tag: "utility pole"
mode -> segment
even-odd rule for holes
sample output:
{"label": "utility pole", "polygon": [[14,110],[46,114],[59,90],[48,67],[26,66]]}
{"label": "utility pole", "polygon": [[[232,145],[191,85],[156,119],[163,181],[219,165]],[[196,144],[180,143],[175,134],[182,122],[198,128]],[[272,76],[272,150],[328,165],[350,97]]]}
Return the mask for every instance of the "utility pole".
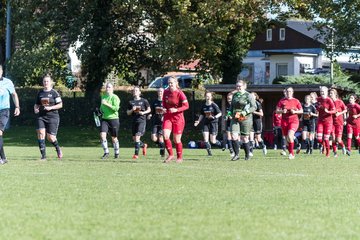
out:
{"label": "utility pole", "polygon": [[[11,0],[7,0],[6,18],[6,41],[5,45],[6,45],[5,56],[5,60],[7,63],[9,59],[10,61],[11,53],[11,28],[10,24],[11,20]],[[8,71],[6,67],[6,71],[5,75],[7,76]]]}
{"label": "utility pole", "polygon": [[333,85],[334,81],[334,63],[333,65],[334,61],[334,30],[335,29],[331,28],[331,45],[330,62],[330,84]]}

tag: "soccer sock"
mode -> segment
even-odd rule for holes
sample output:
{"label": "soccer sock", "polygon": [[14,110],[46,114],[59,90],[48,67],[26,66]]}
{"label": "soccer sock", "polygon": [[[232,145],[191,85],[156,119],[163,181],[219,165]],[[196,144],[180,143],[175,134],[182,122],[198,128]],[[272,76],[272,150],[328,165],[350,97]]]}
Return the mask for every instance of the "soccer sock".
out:
{"label": "soccer sock", "polygon": [[343,141],[341,141],[337,143],[339,144],[341,148],[345,148],[343,147],[345,146]]}
{"label": "soccer sock", "polygon": [[4,137],[0,136],[0,155],[1,159],[6,159],[6,158],[3,146],[3,138]]}
{"label": "soccer sock", "polygon": [[230,151],[231,154],[233,151],[233,144],[232,140],[227,140],[228,147]]}
{"label": "soccer sock", "polygon": [[326,149],[325,154],[326,152],[326,156],[328,156],[330,151],[330,145],[329,140],[324,140],[323,144],[324,142],[324,148]]}
{"label": "soccer sock", "polygon": [[42,158],[45,158],[46,156],[46,150],[45,139],[38,139],[38,142],[40,151]]}
{"label": "soccer sock", "polygon": [[139,142],[135,142],[135,153],[133,154],[138,155],[139,155],[139,151],[141,143]]}
{"label": "soccer sock", "polygon": [[59,149],[59,145],[57,140],[53,142],[51,142],[54,147],[58,150]]}
{"label": "soccer sock", "polygon": [[205,142],[205,145],[207,150],[211,149],[211,146],[209,142]]}
{"label": "soccer sock", "polygon": [[[252,152],[254,147],[254,141],[250,141],[249,144],[250,151]],[[243,145],[242,145],[243,147],[245,146]]]}
{"label": "soccer sock", "polygon": [[351,150],[352,138],[347,138],[347,147],[350,152]]}
{"label": "soccer sock", "polygon": [[249,157],[250,149],[250,143],[248,142],[245,143],[245,142],[242,144],[244,149],[246,159],[247,158]]}
{"label": "soccer sock", "polygon": [[139,143],[139,147],[141,148],[144,147],[144,144],[141,140]]}
{"label": "soccer sock", "polygon": [[288,145],[288,150],[290,154],[294,155],[294,144],[296,143],[292,142],[289,142]]}
{"label": "soccer sock", "polygon": [[216,146],[220,148],[222,147],[222,145],[220,141],[219,140],[215,140],[217,141],[213,144]]}
{"label": "soccer sock", "polygon": [[265,147],[264,142],[263,141],[259,141],[259,146],[261,149]]}
{"label": "soccer sock", "polygon": [[337,145],[336,141],[333,141],[332,144],[333,152],[337,152]]}
{"label": "soccer sock", "polygon": [[183,147],[182,142],[178,142],[180,143],[175,143],[177,155],[177,159],[182,159],[182,151]]}
{"label": "soccer sock", "polygon": [[117,141],[113,143],[114,152],[117,156],[119,153],[119,141]]}
{"label": "soccer sock", "polygon": [[169,156],[173,156],[173,152],[171,140],[170,139],[166,139],[164,140],[166,149],[169,155]]}
{"label": "soccer sock", "polygon": [[165,153],[165,146],[164,142],[160,142],[160,140],[158,144],[159,144],[160,151],[160,155],[164,155]]}
{"label": "soccer sock", "polygon": [[357,141],[358,148],[360,149],[360,137],[356,139]]}
{"label": "soccer sock", "polygon": [[310,149],[313,149],[314,145],[314,140],[309,140],[310,145]]}
{"label": "soccer sock", "polygon": [[108,144],[107,140],[103,140],[101,143],[102,147],[104,151],[104,153],[109,153]]}
{"label": "soccer sock", "polygon": [[240,148],[239,143],[237,140],[232,140],[234,152],[235,152],[235,155],[239,155],[239,146]]}

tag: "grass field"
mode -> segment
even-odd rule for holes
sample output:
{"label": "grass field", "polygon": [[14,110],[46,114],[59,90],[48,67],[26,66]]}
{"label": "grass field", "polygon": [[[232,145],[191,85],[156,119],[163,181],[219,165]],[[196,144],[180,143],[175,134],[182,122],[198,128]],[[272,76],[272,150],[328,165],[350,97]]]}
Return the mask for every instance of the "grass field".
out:
{"label": "grass field", "polygon": [[[64,160],[56,160],[54,148],[48,147],[48,161],[44,162],[39,161],[39,154],[35,140],[33,146],[6,146],[9,163],[0,167],[1,180],[0,185],[0,239],[360,239],[360,159],[359,154],[326,159],[317,152],[312,156],[298,155],[295,160],[289,160],[271,149],[265,158],[259,150],[250,161],[231,162],[227,151],[214,150],[214,156],[210,158],[205,155],[207,151],[186,149],[184,153],[184,164],[163,164],[158,156],[158,149],[150,148],[148,156],[132,161],[133,148],[121,149],[121,158],[117,160],[111,159],[104,161],[99,159],[102,154],[101,147],[63,147]],[[12,142],[9,136],[7,141]]]}

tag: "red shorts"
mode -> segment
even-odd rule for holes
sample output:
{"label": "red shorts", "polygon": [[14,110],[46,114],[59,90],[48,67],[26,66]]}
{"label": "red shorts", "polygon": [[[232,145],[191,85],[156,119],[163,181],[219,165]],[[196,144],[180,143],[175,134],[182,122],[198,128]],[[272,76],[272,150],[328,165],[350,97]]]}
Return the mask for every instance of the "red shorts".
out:
{"label": "red shorts", "polygon": [[319,121],[317,125],[317,129],[316,133],[319,134],[330,135],[333,129],[333,125],[332,122],[325,122]]}
{"label": "red shorts", "polygon": [[343,127],[344,129],[343,125],[333,125],[332,130],[332,134],[337,138],[342,138],[343,132]]}
{"label": "red shorts", "polygon": [[295,132],[296,132],[299,126],[299,121],[288,122],[286,121],[282,121],[281,124],[282,132],[283,136],[287,136],[289,131],[291,130]]}
{"label": "red shorts", "polygon": [[360,131],[358,126],[356,125],[347,124],[347,134],[353,134],[354,138],[355,137],[359,136]]}
{"label": "red shorts", "polygon": [[174,135],[175,134],[182,134],[185,126],[185,123],[184,118],[180,118],[178,117],[175,119],[174,119],[170,117],[164,117],[163,124],[163,130],[167,129],[172,131]]}

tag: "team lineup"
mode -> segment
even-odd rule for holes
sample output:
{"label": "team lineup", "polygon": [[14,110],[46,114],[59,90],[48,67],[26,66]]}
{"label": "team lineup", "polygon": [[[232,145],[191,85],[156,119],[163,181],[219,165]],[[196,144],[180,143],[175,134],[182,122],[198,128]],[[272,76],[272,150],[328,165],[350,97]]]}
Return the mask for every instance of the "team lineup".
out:
{"label": "team lineup", "polygon": [[[273,112],[274,149],[281,149],[281,154],[292,160],[304,148],[306,154],[312,154],[316,141],[317,147],[328,158],[332,149],[334,157],[338,157],[338,149],[350,157],[354,138],[360,154],[360,106],[357,102],[357,97],[353,93],[349,97],[349,103],[345,104],[340,98],[336,90],[321,86],[319,90],[320,97],[315,91],[305,96],[303,104],[294,97],[294,89],[290,87],[284,89],[284,97],[279,100]],[[260,148],[263,154],[267,155],[267,147],[262,138],[263,126],[263,119],[262,100],[256,92],[248,92],[246,82],[239,79],[236,83],[236,89],[228,93],[226,110],[224,115],[219,107],[213,100],[213,93],[205,91],[205,102],[201,108],[199,118],[192,124],[196,127],[201,125],[204,145],[208,156],[212,156],[212,146],[229,150],[231,160],[236,161],[240,159],[240,149],[244,149],[244,160],[249,160],[253,155],[253,149]],[[133,99],[129,101],[126,112],[132,119],[132,137],[134,144],[134,153],[132,157],[135,160],[139,158],[140,149],[142,149],[142,155],[146,155],[148,145],[140,140],[146,132],[146,124],[149,119],[152,123],[151,140],[157,144],[164,163],[169,163],[174,160],[178,163],[183,162],[183,145],[181,140],[185,125],[184,112],[190,107],[186,96],[180,88],[176,77],[170,77],[168,81],[169,86],[165,89],[161,88],[157,89],[157,99],[150,105],[147,99],[142,98],[140,87],[135,86],[132,91]],[[57,157],[61,159],[63,154],[56,137],[60,121],[58,110],[63,107],[61,96],[53,87],[53,82],[50,75],[44,75],[43,80],[43,89],[38,93],[34,106],[34,112],[37,116],[37,134],[41,160],[46,160],[46,139],[53,145],[57,153]],[[118,137],[120,124],[119,117],[120,99],[114,92],[114,86],[110,83],[105,83],[105,93],[101,97],[101,104],[94,114],[97,125],[100,129],[100,141],[104,152],[101,158],[106,159],[110,157],[110,153],[106,135],[110,135],[114,151],[114,158],[120,158],[120,149]],[[1,91],[0,128],[0,164],[7,163],[3,146],[3,140],[2,136],[9,118],[10,100],[11,95],[15,106],[14,117],[20,114],[19,100],[13,84],[9,79],[1,77],[0,86]],[[221,141],[217,140],[219,121],[225,121],[225,138]],[[171,134],[176,150],[175,157],[172,142],[170,138]],[[344,130],[346,131],[346,142],[342,141]]]}

